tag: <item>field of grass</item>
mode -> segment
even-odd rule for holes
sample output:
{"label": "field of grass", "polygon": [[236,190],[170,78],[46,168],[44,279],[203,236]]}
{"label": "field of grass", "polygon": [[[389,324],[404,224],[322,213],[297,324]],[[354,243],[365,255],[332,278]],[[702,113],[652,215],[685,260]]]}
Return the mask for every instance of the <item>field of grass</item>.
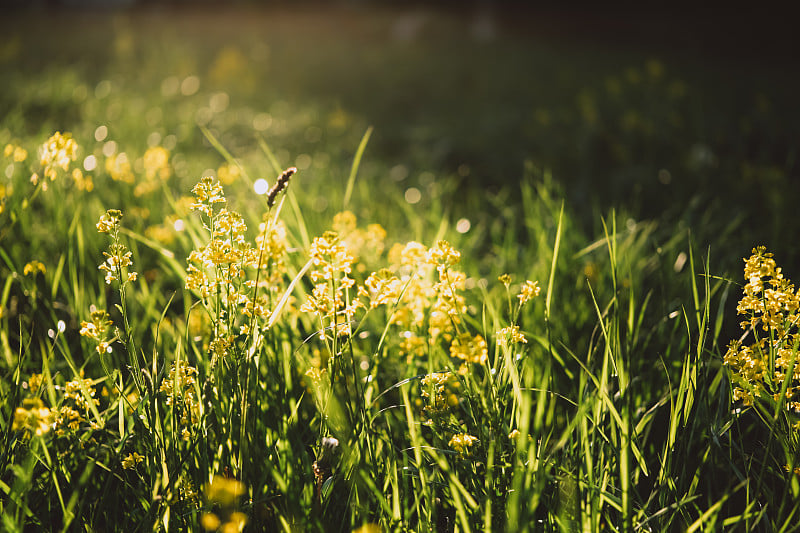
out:
{"label": "field of grass", "polygon": [[629,47],[565,37],[510,16],[497,20],[501,32],[489,41],[469,33],[474,21],[467,15],[421,10],[174,11],[155,9],[126,13],[19,13],[0,22],[0,170],[0,503],[3,530],[90,531],[794,531],[800,510],[800,369],[796,369],[800,295],[789,279],[800,275],[800,254],[792,242],[800,227],[795,213],[798,136],[792,77],[775,58],[717,56],[702,58],[664,46]]}

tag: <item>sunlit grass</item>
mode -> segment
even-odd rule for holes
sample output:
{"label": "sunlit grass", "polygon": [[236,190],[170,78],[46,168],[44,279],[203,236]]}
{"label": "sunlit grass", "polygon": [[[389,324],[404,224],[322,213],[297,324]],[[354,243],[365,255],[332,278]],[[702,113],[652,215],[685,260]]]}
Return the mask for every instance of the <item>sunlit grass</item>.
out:
{"label": "sunlit grass", "polygon": [[[664,217],[638,217],[648,197],[684,198],[679,180],[703,175],[714,186],[713,146],[686,141],[696,130],[684,121],[693,89],[654,59],[619,71],[557,106],[527,108],[528,128],[508,144],[536,140],[546,165],[517,161],[518,174],[498,185],[478,176],[492,164],[468,163],[423,132],[399,161],[385,122],[373,126],[341,102],[253,97],[268,83],[251,66],[282,51],[230,45],[210,52],[207,68],[187,49],[143,45],[123,20],[107,53],[113,66],[100,73],[64,68],[12,78],[4,101],[20,104],[0,122],[0,412],[0,505],[4,529],[358,531],[792,530],[798,512],[796,378],[797,291],[766,250],[757,248],[746,264],[745,279],[717,265],[741,264],[740,250],[753,248],[741,221],[690,205]],[[602,211],[569,189],[595,175],[601,162],[615,178],[605,194],[620,196],[618,209]],[[752,179],[780,188],[788,177],[784,168],[726,159],[720,167],[744,164]],[[662,165],[654,146],[673,156],[640,188],[639,153]],[[485,140],[469,149],[492,153],[483,163],[511,157],[501,142]],[[421,54],[420,48],[392,46],[386,55]],[[501,116],[478,129],[490,132],[506,123]],[[144,83],[136,85],[127,66],[140,69]],[[768,115],[764,102],[753,109],[751,119]],[[305,84],[293,70],[288,83]]]}

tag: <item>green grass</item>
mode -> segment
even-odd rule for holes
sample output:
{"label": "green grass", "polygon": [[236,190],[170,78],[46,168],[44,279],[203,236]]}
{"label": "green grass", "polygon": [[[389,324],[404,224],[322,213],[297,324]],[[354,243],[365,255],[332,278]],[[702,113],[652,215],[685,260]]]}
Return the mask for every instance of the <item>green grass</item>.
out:
{"label": "green grass", "polygon": [[[201,530],[240,524],[251,531],[614,531],[793,531],[798,512],[797,415],[785,408],[794,393],[794,376],[796,309],[787,303],[758,354],[763,373],[749,378],[728,353],[728,342],[740,338],[741,256],[765,241],[792,279],[796,258],[787,244],[788,182],[795,165],[785,145],[792,132],[758,99],[733,129],[721,103],[705,116],[696,112],[708,88],[684,81],[660,60],[620,52],[581,64],[570,47],[556,41],[547,50],[512,33],[493,44],[453,43],[459,21],[436,13],[439,30],[408,44],[379,39],[394,21],[390,12],[350,15],[348,39],[331,31],[324,14],[286,12],[266,19],[239,17],[231,28],[200,13],[178,22],[147,13],[52,20],[24,18],[1,51],[0,146],[12,146],[2,160],[0,235],[0,503],[3,530]],[[70,131],[78,146],[75,158],[48,180],[37,151],[55,131]],[[204,175],[224,179],[224,202],[210,203],[191,191]],[[253,190],[260,177],[270,185],[290,165],[299,170],[271,201]],[[520,76],[511,53],[521,49],[539,71]],[[526,280],[537,281],[542,293],[523,304],[518,297]],[[55,25],[87,41],[43,39]],[[110,208],[123,212],[100,234],[95,226]],[[750,192],[774,201],[766,214],[756,200],[734,204]],[[733,183],[722,189],[727,174],[745,175],[755,189]],[[733,397],[742,391],[762,393],[749,407]],[[231,226],[224,209],[241,214],[246,230]],[[118,257],[106,284],[105,253]],[[747,101],[753,94],[742,88],[731,100]],[[587,198],[598,178],[609,186]],[[378,68],[384,63],[409,66],[410,71]],[[72,59],[89,45],[92,60]],[[389,89],[397,84],[415,89],[404,95]],[[28,151],[14,162],[14,146]],[[455,67],[438,73],[449,57]]]}

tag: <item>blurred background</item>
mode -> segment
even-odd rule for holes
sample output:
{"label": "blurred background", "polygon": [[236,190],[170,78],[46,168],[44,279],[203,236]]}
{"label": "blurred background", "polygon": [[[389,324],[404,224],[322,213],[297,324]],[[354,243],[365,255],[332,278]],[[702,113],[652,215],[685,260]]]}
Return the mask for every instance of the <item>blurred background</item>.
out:
{"label": "blurred background", "polygon": [[[476,205],[457,201],[465,190],[487,199],[486,216],[495,216],[498,203],[513,202],[521,180],[552,180],[590,236],[600,234],[600,217],[614,207],[633,219],[658,220],[666,235],[693,229],[699,246],[721,247],[717,264],[736,272],[753,245],[764,244],[779,256],[779,263],[800,267],[800,253],[791,242],[800,229],[794,206],[800,195],[797,157],[799,133],[797,49],[788,14],[767,3],[746,12],[695,7],[684,1],[656,11],[633,3],[458,1],[419,2],[344,0],[339,2],[285,1],[42,0],[11,3],[1,16],[0,69],[0,140],[48,135],[56,129],[73,131],[77,137],[141,150],[159,143],[174,152],[175,175],[189,184],[207,168],[216,168],[220,159],[199,130],[208,127],[237,158],[258,152],[260,138],[274,148],[281,164],[298,166],[308,178],[344,174],[366,127],[374,127],[361,172],[378,189],[437,191],[437,184],[448,183],[453,216]],[[326,210],[324,189],[314,205]]]}

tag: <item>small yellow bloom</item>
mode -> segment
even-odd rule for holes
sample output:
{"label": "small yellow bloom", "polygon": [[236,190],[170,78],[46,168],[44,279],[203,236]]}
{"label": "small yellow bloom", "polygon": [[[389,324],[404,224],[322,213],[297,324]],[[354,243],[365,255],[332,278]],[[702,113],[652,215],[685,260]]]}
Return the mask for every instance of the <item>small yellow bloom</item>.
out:
{"label": "small yellow bloom", "polygon": [[456,451],[461,457],[471,454],[471,448],[478,440],[477,438],[465,433],[458,433],[451,438],[448,445]]}
{"label": "small yellow bloom", "polygon": [[522,343],[527,343],[525,336],[520,331],[518,325],[511,325],[496,332],[497,344],[501,346],[510,346],[511,344]]}
{"label": "small yellow bloom", "polygon": [[475,335],[474,337],[468,333],[463,333],[453,340],[450,346],[450,355],[461,359],[469,363],[479,364],[486,363],[488,356],[488,350],[487,343],[481,335]]}
{"label": "small yellow bloom", "polygon": [[28,388],[31,392],[35,394],[39,389],[43,381],[43,374],[32,374],[28,381]]}
{"label": "small yellow bloom", "polygon": [[246,488],[244,484],[238,480],[217,475],[215,475],[211,483],[207,484],[204,491],[207,501],[217,503],[223,506],[233,507],[237,504],[240,497],[245,494]]}
{"label": "small yellow bloom", "polygon": [[137,465],[143,461],[144,457],[137,453],[138,452],[134,452],[129,454],[122,460],[121,464],[124,469],[135,469]]}
{"label": "small yellow bloom", "polygon": [[121,181],[127,183],[134,183],[135,179],[128,156],[125,152],[120,152],[122,153],[110,155],[105,162],[105,167],[106,171],[114,181]]}
{"label": "small yellow bloom", "polygon": [[34,260],[25,265],[22,273],[26,276],[37,273],[37,272],[46,273],[46,269],[44,265],[40,261]]}
{"label": "small yellow bloom", "polygon": [[519,301],[521,306],[522,305],[534,298],[540,294],[541,289],[538,284],[538,281],[533,281],[527,280],[523,285],[518,296]]}
{"label": "small yellow bloom", "polygon": [[31,434],[38,436],[43,436],[49,432],[52,426],[53,420],[53,415],[48,407],[47,408],[39,398],[24,399],[22,406],[15,409],[12,431],[24,431],[27,436]]}
{"label": "small yellow bloom", "polygon": [[207,531],[215,531],[219,528],[221,524],[221,520],[216,514],[212,513],[204,513],[201,518],[201,524],[203,528]]}
{"label": "small yellow bloom", "polygon": [[121,219],[123,215],[120,210],[110,209],[101,217],[96,225],[98,232],[112,234],[117,229],[120,224]]}
{"label": "small yellow bloom", "polygon": [[382,528],[378,525],[373,523],[369,523],[355,529],[350,533],[382,533]]}
{"label": "small yellow bloom", "polygon": [[[68,171],[70,163],[77,159],[77,154],[78,146],[70,133],[63,133],[57,132],[40,147],[40,162],[44,176],[50,181],[54,181],[58,174],[59,169],[64,172]],[[37,180],[31,179],[37,184],[39,175],[35,175]],[[43,182],[43,189],[46,189],[46,182]]]}
{"label": "small yellow bloom", "polygon": [[237,533],[242,531],[247,523],[247,517],[244,513],[237,511],[230,513],[227,522],[222,525],[221,528],[222,533]]}

